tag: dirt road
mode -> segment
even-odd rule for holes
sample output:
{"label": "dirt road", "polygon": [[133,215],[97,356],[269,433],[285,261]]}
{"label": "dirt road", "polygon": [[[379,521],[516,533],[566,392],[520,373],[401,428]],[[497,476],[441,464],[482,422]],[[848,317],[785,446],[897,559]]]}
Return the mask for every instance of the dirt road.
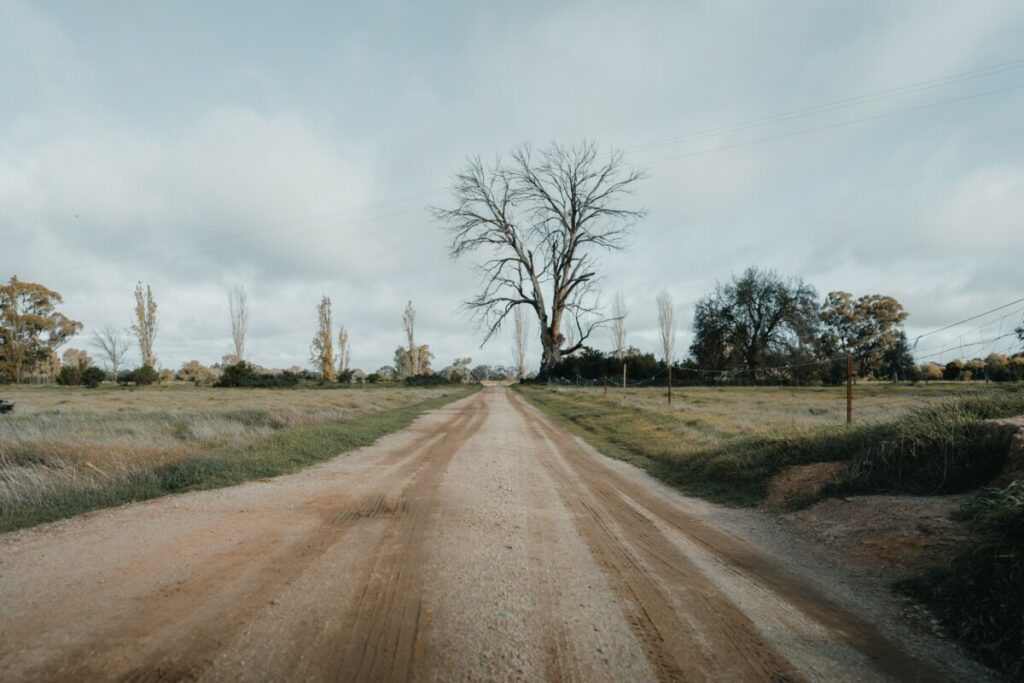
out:
{"label": "dirt road", "polygon": [[870,605],[851,606],[852,599],[792,556],[775,558],[770,544],[745,540],[732,521],[739,514],[675,494],[627,465],[606,459],[557,428],[513,392],[494,387],[435,412],[373,446],[301,473],[221,490],[174,496],[0,536],[0,677],[5,680],[571,680],[960,680],[984,675],[940,644],[889,623]]}

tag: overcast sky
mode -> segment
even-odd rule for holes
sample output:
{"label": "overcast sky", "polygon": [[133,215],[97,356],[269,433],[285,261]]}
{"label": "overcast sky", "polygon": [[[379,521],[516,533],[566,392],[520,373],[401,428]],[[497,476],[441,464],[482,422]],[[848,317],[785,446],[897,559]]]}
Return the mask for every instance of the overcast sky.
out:
{"label": "overcast sky", "polygon": [[[320,295],[332,296],[335,318],[351,332],[353,365],[369,371],[388,363],[401,338],[401,309],[411,297],[418,312],[417,336],[436,353],[435,368],[467,354],[477,362],[510,364],[510,339],[502,336],[485,346],[459,306],[475,289],[469,262],[449,262],[443,234],[425,209],[449,201],[445,186],[467,155],[493,156],[519,143],[575,142],[588,137],[624,151],[629,164],[649,170],[634,200],[650,214],[636,229],[629,252],[604,258],[604,296],[623,291],[629,308],[628,342],[655,350],[655,294],[666,288],[676,300],[680,356],[689,344],[693,303],[720,281],[754,263],[803,278],[819,290],[893,294],[908,308],[911,337],[1024,296],[1024,42],[1024,5],[1019,0],[959,2],[636,2],[400,3],[15,2],[0,0],[0,277],[38,281],[65,295],[65,313],[87,325],[77,347],[98,327],[130,323],[134,282],[151,283],[160,308],[156,352],[167,368],[195,358],[211,364],[230,350],[227,289],[244,284],[252,302],[249,356],[267,366],[306,365]],[[1021,306],[921,341],[921,351],[969,343],[1006,333],[1022,319]],[[769,117],[840,100],[848,101],[796,117]],[[1008,338],[964,353],[1010,348]],[[600,334],[594,345],[609,348],[608,334]]]}

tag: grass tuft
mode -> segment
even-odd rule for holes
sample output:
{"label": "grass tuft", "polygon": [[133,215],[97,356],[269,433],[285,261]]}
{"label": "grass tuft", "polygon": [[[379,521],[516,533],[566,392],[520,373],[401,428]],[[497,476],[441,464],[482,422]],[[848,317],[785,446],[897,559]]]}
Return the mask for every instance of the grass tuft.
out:
{"label": "grass tuft", "polygon": [[1024,480],[1017,480],[1004,489],[985,489],[969,499],[958,514],[974,531],[971,545],[946,565],[897,584],[898,590],[923,603],[937,616],[947,633],[958,640],[981,661],[1006,673],[1014,680],[1024,680]]}

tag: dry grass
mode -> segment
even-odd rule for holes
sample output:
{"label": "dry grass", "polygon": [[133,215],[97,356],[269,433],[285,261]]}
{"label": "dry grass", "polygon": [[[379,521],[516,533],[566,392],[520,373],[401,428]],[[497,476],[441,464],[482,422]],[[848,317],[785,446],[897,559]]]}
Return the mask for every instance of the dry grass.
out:
{"label": "dry grass", "polygon": [[629,389],[625,398],[610,388],[606,397],[601,388],[523,387],[524,395],[609,455],[627,460],[688,492],[732,504],[752,504],[764,496],[766,480],[783,466],[808,462],[853,459],[867,441],[887,431],[883,428],[923,407],[937,404],[953,396],[1003,394],[1013,388],[981,383],[936,383],[914,386],[864,382],[855,388],[854,429],[845,427],[845,387],[687,387],[674,393],[674,405],[666,405],[664,388]]}
{"label": "dry grass", "polygon": [[[401,424],[410,408],[463,391],[451,388],[370,387],[341,390],[303,389],[266,390],[205,388],[188,385],[133,388],[105,386],[97,389],[50,386],[5,386],[0,388],[3,398],[17,402],[15,412],[0,416],[0,510],[1,528],[11,528],[87,509],[160,493],[160,486],[131,487],[126,484],[201,458],[228,457],[254,444],[266,444],[267,458],[282,456],[273,449],[331,448],[319,426],[356,425],[370,417],[396,416],[394,420],[375,419],[373,433]],[[285,440],[276,446],[272,438],[286,433],[303,436],[305,443]]]}

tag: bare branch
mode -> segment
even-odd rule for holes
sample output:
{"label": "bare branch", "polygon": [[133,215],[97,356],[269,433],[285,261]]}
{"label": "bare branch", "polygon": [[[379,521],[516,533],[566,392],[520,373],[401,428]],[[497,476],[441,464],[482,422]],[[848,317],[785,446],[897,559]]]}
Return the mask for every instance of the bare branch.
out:
{"label": "bare branch", "polygon": [[563,352],[563,323],[572,326],[573,341],[564,352],[576,351],[594,330],[610,321],[598,312],[596,283],[598,278],[594,250],[614,251],[624,248],[632,227],[645,213],[620,206],[643,174],[625,169],[621,152],[602,159],[594,142],[568,147],[555,144],[536,155],[527,144],[513,150],[508,163],[499,158],[488,168],[477,158],[470,158],[453,180],[454,207],[433,209],[433,216],[444,226],[450,236],[449,252],[453,260],[480,250],[485,256],[475,267],[480,283],[480,292],[464,304],[485,332],[484,344],[498,332],[509,314],[525,305],[533,309],[539,321],[543,353],[542,370],[558,362]]}

